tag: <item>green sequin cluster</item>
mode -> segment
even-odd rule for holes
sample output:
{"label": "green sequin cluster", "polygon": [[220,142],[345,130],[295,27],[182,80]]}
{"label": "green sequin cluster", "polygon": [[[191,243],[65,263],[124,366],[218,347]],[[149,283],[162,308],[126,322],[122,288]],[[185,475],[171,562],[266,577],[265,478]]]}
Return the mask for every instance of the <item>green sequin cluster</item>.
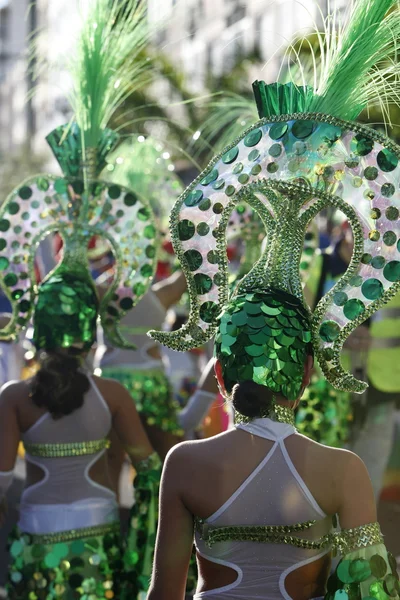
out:
{"label": "green sequin cluster", "polygon": [[34,313],[34,325],[33,344],[39,349],[54,350],[60,348],[67,348],[75,344],[81,344],[83,350],[88,350],[94,344],[98,311],[98,299],[96,291],[88,273],[85,279],[79,273],[69,272],[64,269],[63,272],[57,271],[40,287]]}
{"label": "green sequin cluster", "polygon": [[179,410],[179,405],[174,399],[170,383],[162,369],[137,369],[114,366],[110,366],[102,369],[102,376],[111,378],[117,380],[127,389],[134,401],[137,409],[140,414],[149,426],[155,426],[164,431],[179,435],[184,434],[177,422],[177,414]]}
{"label": "green sequin cluster", "polygon": [[236,383],[249,380],[264,386],[290,400],[295,400],[300,392],[304,371],[304,365],[307,355],[310,351],[311,334],[309,316],[299,300],[280,290],[261,290],[239,295],[228,303],[220,317],[215,340],[215,353],[222,366],[224,383],[229,394]]}
{"label": "green sequin cluster", "polygon": [[12,559],[12,563],[8,576],[7,592],[9,600],[63,600],[69,598],[88,600],[92,598],[112,600],[120,597],[120,590],[122,555],[121,538],[118,523],[98,527],[86,528],[72,532],[61,532],[53,536],[33,536],[14,530],[9,539],[9,549]]}

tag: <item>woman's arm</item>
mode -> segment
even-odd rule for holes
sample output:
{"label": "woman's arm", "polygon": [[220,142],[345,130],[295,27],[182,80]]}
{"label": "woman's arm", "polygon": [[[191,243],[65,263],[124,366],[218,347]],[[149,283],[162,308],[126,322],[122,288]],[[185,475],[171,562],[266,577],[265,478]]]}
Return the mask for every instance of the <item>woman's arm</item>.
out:
{"label": "woman's arm", "polygon": [[120,383],[113,380],[103,379],[99,380],[99,387],[103,393],[111,410],[113,423],[113,428],[126,452],[129,456],[134,466],[138,466],[143,460],[149,457],[154,451],[142,423],[134,402],[130,394]]}
{"label": "woman's arm", "polygon": [[377,514],[374,494],[370,478],[367,470],[362,460],[356,455],[350,452],[343,452],[342,468],[340,469],[339,478],[336,485],[340,491],[338,513],[340,525],[341,529],[349,529],[377,521]]}
{"label": "woman's arm", "polygon": [[161,483],[159,522],[152,578],[147,600],[183,600],[185,596],[186,581],[193,544],[193,517],[184,504],[182,496],[182,486],[186,480],[182,475],[183,466],[186,462],[186,444],[179,444],[170,451],[165,462]]}
{"label": "woman's arm", "polygon": [[14,468],[20,439],[20,430],[17,415],[15,400],[15,384],[10,384],[3,387],[0,393],[0,528],[4,523],[7,511],[6,497],[6,493],[12,481]]}

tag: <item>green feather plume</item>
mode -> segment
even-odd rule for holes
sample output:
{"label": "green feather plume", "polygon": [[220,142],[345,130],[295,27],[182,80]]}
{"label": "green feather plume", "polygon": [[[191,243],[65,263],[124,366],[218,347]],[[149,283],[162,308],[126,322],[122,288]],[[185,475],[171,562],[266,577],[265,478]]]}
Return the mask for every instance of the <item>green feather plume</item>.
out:
{"label": "green feather plume", "polygon": [[70,95],[70,102],[74,112],[74,118],[81,130],[83,148],[97,148],[103,131],[109,123],[115,112],[129,95],[149,81],[151,65],[144,52],[150,36],[146,13],[146,4],[140,0],[125,0],[123,4],[116,0],[92,0],[84,20],[78,40],[77,51],[71,62],[71,72],[73,80],[73,89]]}
{"label": "green feather plume", "polygon": [[[300,90],[312,85],[313,93],[308,94],[302,111],[325,113],[346,120],[355,120],[364,109],[379,108],[384,123],[390,125],[390,105],[400,105],[400,66],[398,62],[398,41],[400,37],[400,14],[398,0],[351,0],[344,15],[338,10],[330,10],[329,1],[327,17],[319,10],[323,28],[314,25],[307,34],[298,35],[284,52],[276,81],[282,83],[294,83]],[[219,149],[241,134],[249,125],[258,119],[254,99],[226,93],[222,98],[214,100],[208,105],[210,113],[203,127],[203,135],[210,141],[214,141]],[[281,103],[281,114],[287,113],[287,102],[281,102],[277,95],[280,88],[274,83],[267,87],[272,99],[276,92],[274,115],[278,113]]]}

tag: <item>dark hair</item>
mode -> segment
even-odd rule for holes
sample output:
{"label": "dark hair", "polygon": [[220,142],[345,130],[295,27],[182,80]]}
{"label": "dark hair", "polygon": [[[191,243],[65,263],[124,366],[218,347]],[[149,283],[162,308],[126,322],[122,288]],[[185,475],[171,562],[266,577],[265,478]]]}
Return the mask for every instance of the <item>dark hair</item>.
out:
{"label": "dark hair", "polygon": [[235,384],[232,390],[232,402],[234,409],[242,415],[251,418],[267,416],[271,410],[273,403],[273,393],[265,386],[258,384],[251,380],[247,380],[242,382]]}
{"label": "dark hair", "polygon": [[53,418],[58,419],[69,414],[78,409],[83,405],[85,393],[90,389],[90,383],[87,377],[79,368],[81,365],[79,358],[81,352],[70,348],[66,354],[56,352],[46,353],[41,361],[41,367],[34,377],[32,382],[30,395],[34,404],[40,407],[46,408]]}

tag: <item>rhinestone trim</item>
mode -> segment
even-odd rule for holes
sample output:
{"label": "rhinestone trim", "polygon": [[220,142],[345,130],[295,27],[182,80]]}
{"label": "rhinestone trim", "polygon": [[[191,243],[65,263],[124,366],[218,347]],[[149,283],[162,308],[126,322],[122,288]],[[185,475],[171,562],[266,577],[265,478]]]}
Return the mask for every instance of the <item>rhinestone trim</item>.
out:
{"label": "rhinestone trim", "polygon": [[24,448],[26,453],[32,456],[47,458],[59,458],[81,456],[95,454],[100,451],[109,448],[110,444],[108,439],[90,441],[74,443],[54,444],[24,443]]}

